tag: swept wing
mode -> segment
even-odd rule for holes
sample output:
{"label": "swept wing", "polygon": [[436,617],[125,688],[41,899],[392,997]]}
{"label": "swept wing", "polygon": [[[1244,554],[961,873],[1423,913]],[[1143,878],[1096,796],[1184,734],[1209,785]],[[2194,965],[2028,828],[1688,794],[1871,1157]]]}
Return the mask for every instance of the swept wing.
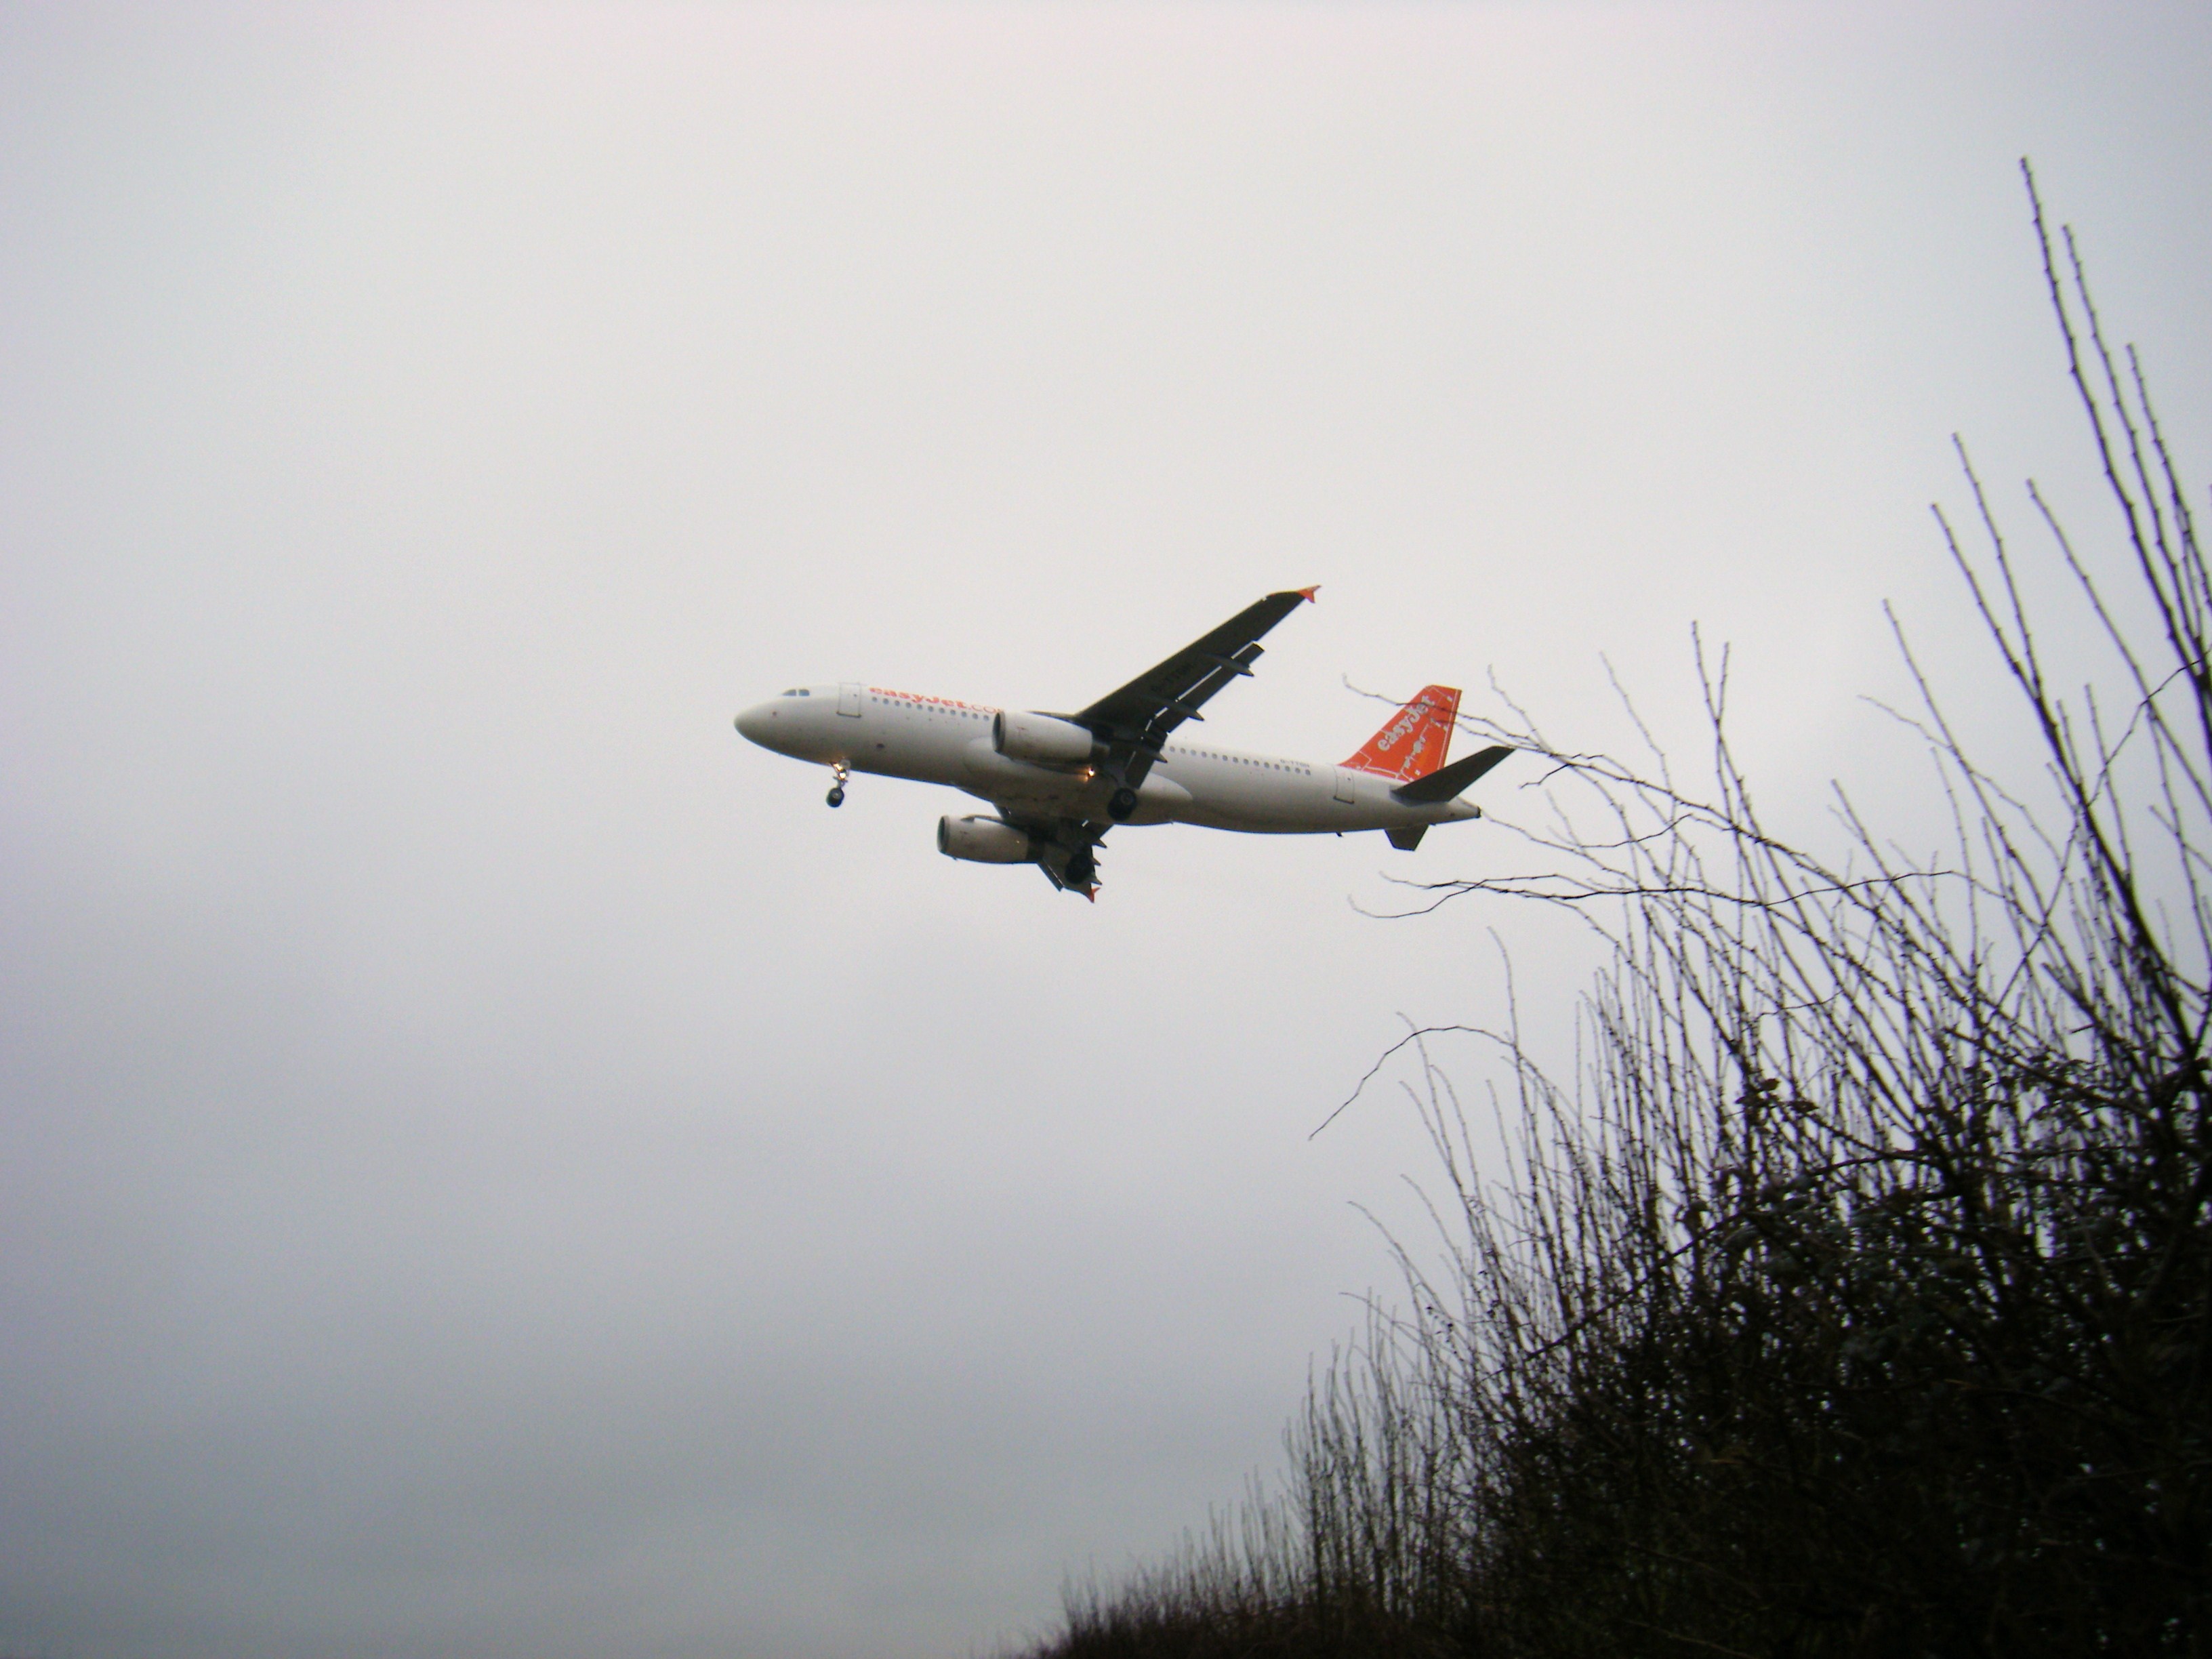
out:
{"label": "swept wing", "polygon": [[1109,747],[1104,769],[1131,788],[1140,784],[1169,735],[1187,720],[1201,719],[1200,707],[1236,678],[1251,675],[1251,665],[1263,653],[1258,641],[1301,604],[1312,600],[1317,587],[1272,593],[1072,718]]}
{"label": "swept wing", "polygon": [[[1299,605],[1312,599],[1317,587],[1271,593],[1119,689],[1067,719],[1089,729],[1109,750],[1100,769],[1120,787],[1133,791],[1142,783],[1170,734],[1188,720],[1202,719],[1200,707],[1236,678],[1251,675],[1252,665],[1263,652],[1257,641]],[[1001,810],[1001,816],[1052,850],[1039,862],[1054,885],[1088,892],[1095,890],[1097,850],[1113,823]]]}

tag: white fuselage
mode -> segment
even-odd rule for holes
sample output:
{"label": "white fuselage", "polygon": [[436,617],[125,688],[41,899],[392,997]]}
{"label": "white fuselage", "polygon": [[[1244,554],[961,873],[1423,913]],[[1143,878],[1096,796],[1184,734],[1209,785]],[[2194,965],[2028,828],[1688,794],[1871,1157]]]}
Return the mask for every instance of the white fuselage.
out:
{"label": "white fuselage", "polygon": [[[992,708],[850,684],[796,689],[746,710],[737,718],[737,730],[755,743],[782,754],[826,765],[956,787],[1011,811],[1104,821],[1113,783],[1085,764],[1051,765],[1011,758],[994,750]],[[1176,822],[1250,833],[1318,834],[1405,829],[1476,818],[1480,808],[1461,799],[1417,806],[1393,799],[1391,780],[1332,765],[1234,751],[1200,742],[1170,738],[1139,787],[1132,825]]]}

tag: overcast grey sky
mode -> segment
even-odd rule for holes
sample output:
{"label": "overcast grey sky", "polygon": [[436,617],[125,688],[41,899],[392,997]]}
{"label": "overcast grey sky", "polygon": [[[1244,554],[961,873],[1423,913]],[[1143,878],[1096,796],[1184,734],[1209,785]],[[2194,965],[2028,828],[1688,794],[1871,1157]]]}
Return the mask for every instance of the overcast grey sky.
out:
{"label": "overcast grey sky", "polygon": [[[1965,433],[2007,504],[2030,473],[2098,528],[2014,166],[2032,154],[2055,213],[2081,228],[2114,331],[2141,343],[2183,465],[2201,489],[2212,449],[2212,14],[2201,5],[1020,4],[37,6],[0,13],[0,1653],[62,1656],[957,1655],[1046,1626],[1064,1576],[1152,1555],[1268,1468],[1307,1372],[1390,1270],[1363,1206],[1407,1224],[1417,1126],[1387,1091],[1305,1139],[1410,1018],[1499,1018],[1498,929],[1530,1020],[1553,1030],[1588,963],[1579,942],[1535,918],[1462,907],[1422,923],[1366,921],[1393,871],[1431,878],[1494,868],[1506,843],[1486,824],[1437,831],[1410,858],[1381,842],[1121,831],[1096,908],[933,851],[944,793],[865,778],[831,815],[818,772],[743,744],[731,713],[790,682],[852,678],[1022,707],[1087,702],[1271,588],[1323,584],[1208,725],[1224,743],[1334,760],[1381,718],[1347,689],[1504,683],[1565,741],[1618,744],[1601,653],[1689,747],[1688,629],[1734,643],[1743,750],[1778,815],[1812,826],[1830,775],[1909,824],[1926,804],[1859,693],[1895,688],[1881,600],[1943,642],[1960,621],[1925,505],[1960,498],[1947,438]],[[1970,726],[1985,670],[1970,653],[1942,664]]]}

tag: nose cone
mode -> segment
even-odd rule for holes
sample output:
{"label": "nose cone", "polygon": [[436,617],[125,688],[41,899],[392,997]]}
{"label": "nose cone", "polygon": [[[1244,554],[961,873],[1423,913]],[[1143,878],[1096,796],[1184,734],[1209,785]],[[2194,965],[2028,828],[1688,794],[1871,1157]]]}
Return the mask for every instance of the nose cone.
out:
{"label": "nose cone", "polygon": [[777,734],[777,711],[774,702],[764,702],[745,709],[736,716],[735,726],[739,734],[757,744],[771,748],[778,747],[774,739]]}

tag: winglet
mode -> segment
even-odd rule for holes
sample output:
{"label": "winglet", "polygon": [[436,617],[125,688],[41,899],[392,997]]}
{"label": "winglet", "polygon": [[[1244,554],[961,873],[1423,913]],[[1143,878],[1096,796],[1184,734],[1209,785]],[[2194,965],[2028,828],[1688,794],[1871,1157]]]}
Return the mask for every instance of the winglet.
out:
{"label": "winglet", "polygon": [[1316,584],[1295,591],[1304,599],[1309,602],[1313,602],[1321,585]]}

